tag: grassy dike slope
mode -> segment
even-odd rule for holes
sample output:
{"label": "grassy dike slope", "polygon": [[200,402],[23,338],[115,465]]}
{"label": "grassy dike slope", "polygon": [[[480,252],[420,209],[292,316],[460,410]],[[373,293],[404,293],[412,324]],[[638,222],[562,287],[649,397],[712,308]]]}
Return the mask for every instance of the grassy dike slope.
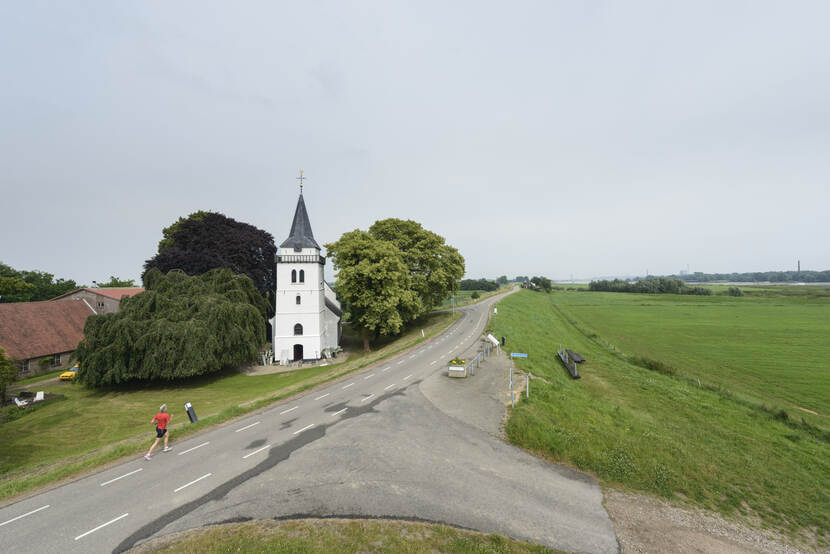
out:
{"label": "grassy dike slope", "polygon": [[[595,473],[605,485],[616,485],[665,497],[677,497],[727,515],[742,515],[790,533],[811,529],[825,546],[830,538],[830,445],[825,438],[799,426],[775,419],[771,414],[718,393],[691,385],[688,381],[660,374],[628,363],[601,345],[600,338],[588,338],[567,321],[556,305],[557,295],[522,291],[501,301],[492,323],[496,335],[508,337],[507,351],[527,352],[530,357],[519,365],[544,379],[533,380],[530,400],[522,400],[511,413],[505,430],[510,441],[541,456]],[[581,369],[582,379],[575,381],[568,377],[554,353],[560,343],[583,354],[588,360]],[[660,334],[661,322],[655,319],[653,333]]]}

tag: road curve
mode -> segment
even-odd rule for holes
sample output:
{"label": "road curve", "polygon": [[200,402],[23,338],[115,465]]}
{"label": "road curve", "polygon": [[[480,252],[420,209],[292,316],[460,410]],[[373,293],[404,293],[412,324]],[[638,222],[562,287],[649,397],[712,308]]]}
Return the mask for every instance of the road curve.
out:
{"label": "road curve", "polygon": [[0,508],[0,543],[5,551],[53,553],[124,551],[146,539],[211,523],[252,518],[287,518],[308,516],[385,517],[433,521],[514,537],[569,551],[592,552],[619,552],[619,547],[597,483],[581,473],[546,463],[440,411],[418,390],[422,380],[444,370],[445,362],[477,342],[495,298],[462,309],[463,317],[437,337],[392,359],[264,410],[174,443],[174,451],[156,454],[151,461],[133,460]]}

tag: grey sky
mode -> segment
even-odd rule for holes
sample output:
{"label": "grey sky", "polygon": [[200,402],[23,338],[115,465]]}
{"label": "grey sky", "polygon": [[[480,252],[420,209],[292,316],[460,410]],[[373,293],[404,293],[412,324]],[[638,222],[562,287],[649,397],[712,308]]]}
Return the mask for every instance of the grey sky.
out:
{"label": "grey sky", "polygon": [[296,200],[298,168],[307,171],[306,200],[316,239],[322,244],[385,217],[409,218],[442,235],[466,257],[468,277],[539,274],[555,278],[674,272],[689,266],[692,271],[749,271],[793,268],[800,257],[804,269],[830,269],[827,208],[830,204],[830,4],[826,2],[414,2],[410,4],[387,2],[37,2],[0,2],[0,184],[2,191],[0,261],[19,269],[39,269],[88,284],[113,276],[138,278],[144,261],[155,253],[163,226],[198,209],[218,211],[271,232],[279,244],[287,235]]}

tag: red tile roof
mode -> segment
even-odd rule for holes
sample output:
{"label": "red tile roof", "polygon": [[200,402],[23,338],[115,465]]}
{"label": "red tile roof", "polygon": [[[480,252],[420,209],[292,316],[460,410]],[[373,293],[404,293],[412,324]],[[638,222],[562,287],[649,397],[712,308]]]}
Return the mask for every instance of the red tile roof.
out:
{"label": "red tile roof", "polygon": [[130,297],[145,291],[145,289],[140,287],[120,288],[113,288],[105,287],[103,288],[83,288],[74,290],[54,298],[50,300],[59,300],[74,294],[80,291],[86,291],[108,297],[114,299],[119,300],[124,296]]}
{"label": "red tile roof", "polygon": [[144,292],[145,288],[110,288],[107,287],[103,288],[86,288],[84,290],[118,300],[125,296],[131,297],[139,293]]}
{"label": "red tile roof", "polygon": [[83,336],[83,330],[86,320],[93,312],[85,302],[78,300],[7,303],[0,303],[0,346],[6,350],[7,356],[14,359],[30,359],[65,352],[74,351]]}

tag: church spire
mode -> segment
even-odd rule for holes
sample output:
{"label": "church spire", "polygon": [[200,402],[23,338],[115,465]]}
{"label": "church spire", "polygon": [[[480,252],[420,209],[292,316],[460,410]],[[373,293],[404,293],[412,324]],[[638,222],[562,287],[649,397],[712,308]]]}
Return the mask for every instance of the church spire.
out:
{"label": "church spire", "polygon": [[319,250],[321,248],[314,239],[301,188],[289,236],[280,246],[282,248],[315,248]]}

